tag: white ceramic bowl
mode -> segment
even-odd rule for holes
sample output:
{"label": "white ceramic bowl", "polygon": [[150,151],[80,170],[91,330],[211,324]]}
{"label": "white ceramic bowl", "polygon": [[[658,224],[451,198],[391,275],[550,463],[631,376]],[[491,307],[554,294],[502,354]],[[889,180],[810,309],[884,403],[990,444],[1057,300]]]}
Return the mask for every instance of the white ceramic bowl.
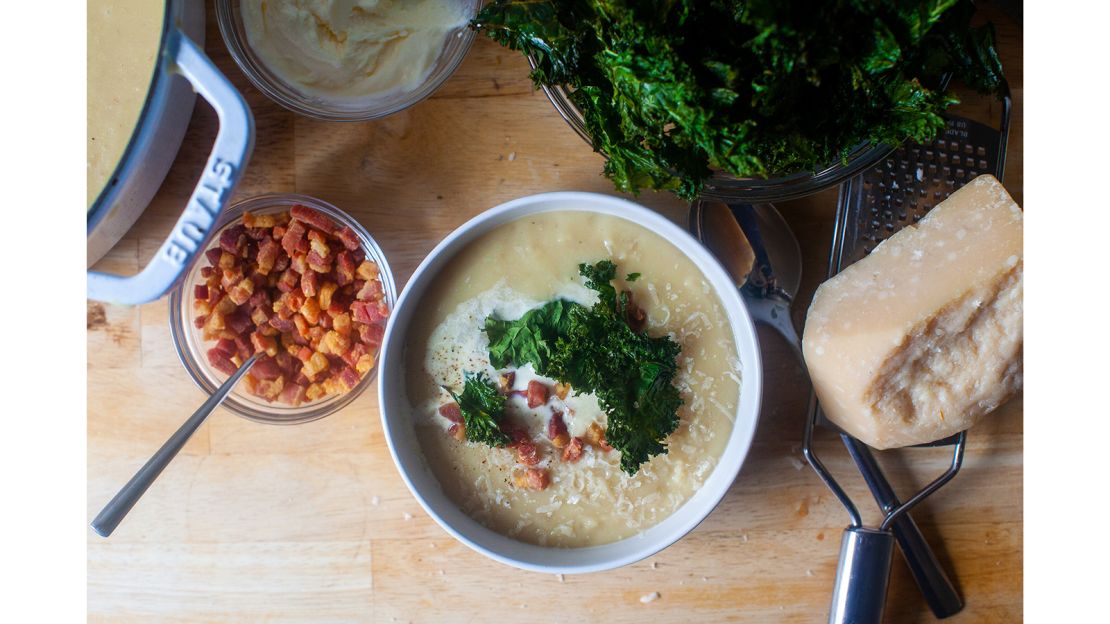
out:
{"label": "white ceramic bowl", "polygon": [[[716,260],[699,242],[664,216],[632,202],[612,196],[578,192],[557,192],[518,198],[484,212],[450,233],[421,263],[405,287],[389,321],[380,355],[379,378],[380,406],[387,443],[398,470],[420,505],[442,528],[469,547],[497,561],[526,570],[549,573],[579,573],[606,570],[630,564],[657,553],[695,528],[719,503],[737,475],[749,449],[755,430],[759,411],[762,381],[760,353],[753,324],[730,277]],[[582,548],[543,547],[522,542],[489,530],[462,511],[445,495],[439,482],[426,463],[415,434],[411,416],[412,409],[406,395],[403,364],[407,332],[427,287],[446,264],[470,242],[501,225],[528,215],[554,211],[583,211],[611,215],[627,219],[664,237],[691,259],[715,290],[729,319],[741,367],[740,399],[733,429],[717,466],[700,489],[670,517],[636,536],[605,545]]]}

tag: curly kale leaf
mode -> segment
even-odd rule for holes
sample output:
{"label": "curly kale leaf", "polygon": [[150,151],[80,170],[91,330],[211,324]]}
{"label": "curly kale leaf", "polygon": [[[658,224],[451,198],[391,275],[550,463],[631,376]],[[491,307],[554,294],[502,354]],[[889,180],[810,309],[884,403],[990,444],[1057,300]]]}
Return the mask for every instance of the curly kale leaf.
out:
{"label": "curly kale leaf", "polygon": [[569,331],[559,339],[549,370],[550,375],[580,391],[593,393],[608,416],[606,441],[621,453],[621,468],[629,474],[636,474],[640,465],[655,455],[666,453],[666,439],[680,424],[677,412],[683,401],[673,383],[680,346],[668,336],[654,337],[633,331],[625,319],[630,302],[627,291],[618,294],[611,283],[616,273],[616,266],[607,260],[592,265],[582,264],[579,269],[588,287],[598,292],[600,300],[591,308],[581,308],[571,311]]}
{"label": "curly kale leaf", "polygon": [[527,363],[531,363],[536,371],[545,371],[557,338],[566,332],[569,321],[569,311],[580,304],[562,300],[554,300],[539,308],[531,310],[515,321],[502,320],[491,316],[486,318],[484,329],[490,340],[489,355],[491,363],[495,368],[504,368],[511,365],[522,366]]}
{"label": "curly kale leaf", "polygon": [[482,372],[476,374],[464,373],[464,388],[461,395],[457,395],[452,390],[446,389],[458,404],[464,421],[466,438],[470,441],[481,443],[496,447],[504,446],[510,443],[509,436],[499,428],[499,423],[503,415],[506,399],[498,392],[496,387]]}
{"label": "curly kale leaf", "polygon": [[582,115],[594,148],[606,156],[605,173],[620,191],[635,192],[643,188],[671,190],[688,199],[698,195],[714,169],[742,177],[762,177],[817,170],[846,157],[860,145],[932,140],[944,127],[942,112],[957,100],[939,91],[943,76],[953,75],[982,92],[1001,93],[1004,81],[990,25],[971,29],[972,0],[855,0],[844,2],[815,2],[772,0],[495,0],[484,7],[472,24],[500,43],[530,56],[536,65],[531,77],[537,86],[563,86]]}
{"label": "curly kale leaf", "polygon": [[[621,468],[633,475],[651,456],[666,453],[666,439],[680,424],[677,412],[682,403],[678,390],[672,385],[680,346],[667,336],[653,337],[634,331],[627,321],[632,303],[629,291],[618,292],[612,283],[617,273],[615,263],[604,260],[594,264],[581,264],[579,269],[587,287],[598,293],[598,301],[591,307],[559,300],[530,311],[514,322],[488,317],[485,330],[490,338],[490,359],[495,367],[518,366],[531,363],[539,374],[567,383],[580,392],[594,393],[608,417],[607,442],[621,453]],[[640,276],[635,273],[628,276],[630,282]]]}

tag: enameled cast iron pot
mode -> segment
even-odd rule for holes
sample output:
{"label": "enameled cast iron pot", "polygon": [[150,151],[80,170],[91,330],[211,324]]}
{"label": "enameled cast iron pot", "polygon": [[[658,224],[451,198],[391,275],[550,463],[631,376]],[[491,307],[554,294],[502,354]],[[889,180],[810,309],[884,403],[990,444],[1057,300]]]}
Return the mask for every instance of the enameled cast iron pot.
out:
{"label": "enameled cast iron pot", "polygon": [[197,253],[205,248],[216,222],[248,162],[253,147],[254,121],[245,100],[202,51],[204,36],[204,3],[186,0],[166,0],[157,62],[139,120],[113,175],[87,211],[87,266],[92,266],[126,233],[150,202],[172,165],[190,119],[197,92],[216,110],[220,125],[217,137],[202,174],[175,227],[148,265],[139,274],[127,277],[92,271],[87,272],[87,298],[95,300],[133,305],[154,300],[166,294],[183,275]]}

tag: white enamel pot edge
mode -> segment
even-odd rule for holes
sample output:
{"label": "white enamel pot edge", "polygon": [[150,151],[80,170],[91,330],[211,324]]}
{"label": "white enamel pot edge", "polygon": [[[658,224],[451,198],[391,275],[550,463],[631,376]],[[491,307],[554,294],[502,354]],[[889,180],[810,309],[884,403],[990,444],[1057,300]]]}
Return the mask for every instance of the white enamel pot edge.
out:
{"label": "white enamel pot edge", "polygon": [[[214,224],[225,207],[249,160],[254,143],[254,120],[248,105],[231,83],[204,54],[201,48],[176,24],[171,24],[162,45],[159,73],[180,75],[211,104],[219,119],[219,130],[201,177],[185,206],[183,213],[168,237],[145,268],[136,275],[128,277],[93,271],[87,273],[87,298],[94,300],[123,304],[138,304],[156,300],[168,292],[184,274],[194,259],[205,247],[212,234]],[[148,128],[146,114],[161,112],[144,110],[143,127],[138,130],[140,145],[129,145],[122,168],[126,175],[142,170],[141,158],[152,150],[166,149],[176,153],[176,145],[157,145],[162,136],[155,124]],[[103,226],[101,210],[115,211],[117,202],[131,202],[120,214],[133,221],[145,206],[136,204],[143,189],[152,193],[149,179],[138,179],[135,186],[129,187],[125,179],[116,194],[123,190],[134,191],[135,197],[101,197],[98,202],[109,202],[109,206],[89,212],[89,237],[92,242],[94,230]],[[164,89],[151,95],[160,99],[156,102],[148,102],[148,106],[164,106],[169,91]],[[152,178],[159,173],[154,166],[148,175]],[[162,75],[157,78],[164,84],[170,76]]]}
{"label": "white enamel pot edge", "polygon": [[[694,529],[719,503],[738,474],[752,442],[759,414],[762,386],[762,365],[754,325],[731,279],[712,254],[683,229],[656,212],[622,198],[586,192],[554,192],[518,198],[481,213],[452,232],[429,253],[407,282],[388,323],[382,347],[379,377],[379,402],[384,432],[392,458],[405,483],[423,509],[449,534],[479,553],[510,566],[542,573],[584,573],[613,569],[639,561],[666,548]],[[740,398],[733,429],[718,464],[700,489],[670,517],[638,535],[606,545],[583,548],[557,548],[532,545],[496,533],[469,517],[449,500],[424,459],[411,422],[411,409],[405,393],[404,364],[405,335],[425,289],[451,258],[473,240],[503,224],[536,213],[570,210],[600,213],[627,219],[662,236],[690,258],[714,289],[729,319],[741,368]]]}
{"label": "white enamel pot edge", "polygon": [[124,236],[146,209],[169,172],[184,138],[196,102],[196,94],[188,80],[176,78],[170,70],[172,64],[164,54],[171,32],[176,28],[202,47],[205,39],[204,4],[177,0],[167,0],[165,4],[165,14],[158,61],[155,67],[144,105],[132,136],[111,177],[87,212],[87,268],[91,268],[100,259]]}

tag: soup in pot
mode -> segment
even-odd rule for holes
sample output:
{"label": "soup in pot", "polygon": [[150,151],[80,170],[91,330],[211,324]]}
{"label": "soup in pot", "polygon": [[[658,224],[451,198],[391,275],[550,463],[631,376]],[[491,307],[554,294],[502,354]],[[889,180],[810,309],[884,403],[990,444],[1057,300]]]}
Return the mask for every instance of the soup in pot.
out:
{"label": "soup in pot", "polygon": [[90,209],[102,190],[109,182],[130,140],[141,114],[156,67],[161,40],[165,8],[165,3],[149,0],[89,0],[87,18],[87,200]]}
{"label": "soup in pot", "polygon": [[[524,542],[547,546],[580,547],[604,544],[633,536],[664,520],[690,499],[712,473],[730,436],[739,401],[740,367],[727,314],[708,281],[689,258],[662,237],[626,219],[587,212],[563,211],[533,215],[505,224],[467,245],[432,282],[406,338],[406,387],[418,438],[429,465],[450,499],[469,515],[491,529]],[[580,264],[615,263],[614,289],[628,292],[640,312],[638,332],[654,339],[668,337],[677,344],[676,371],[671,382],[683,401],[677,411],[678,427],[665,438],[666,452],[654,455],[630,472],[621,468],[621,453],[606,442],[608,415],[596,396],[537,373],[533,365],[497,368],[491,364],[490,337],[483,329],[489,317],[511,321],[556,300],[593,307],[600,297],[583,279]],[[456,395],[464,386],[464,377],[481,373],[505,399],[501,427],[512,435],[512,443],[499,446],[472,441],[464,430]]]}

